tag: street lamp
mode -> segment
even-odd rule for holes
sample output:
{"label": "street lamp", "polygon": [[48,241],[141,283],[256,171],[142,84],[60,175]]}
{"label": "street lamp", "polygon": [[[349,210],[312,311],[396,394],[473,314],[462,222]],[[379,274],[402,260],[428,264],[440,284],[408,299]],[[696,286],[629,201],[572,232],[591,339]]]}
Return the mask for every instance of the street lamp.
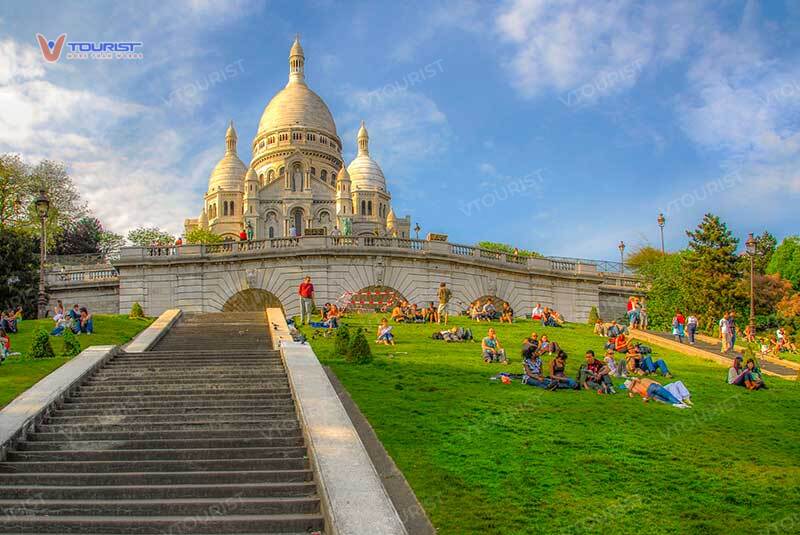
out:
{"label": "street lamp", "polygon": [[49,211],[50,202],[44,189],[40,189],[39,194],[35,201],[36,210],[40,218],[41,225],[40,230],[40,275],[38,301],[38,318],[41,319],[45,318],[47,313],[47,299],[45,289],[45,271],[46,249],[46,238],[45,233],[47,216]]}
{"label": "street lamp", "polygon": [[620,241],[618,247],[618,248],[620,252],[620,273],[624,273],[624,253],[625,245],[623,241]]}
{"label": "street lamp", "polygon": [[419,238],[419,232],[421,229],[417,221],[413,230],[415,231],[417,241]]}
{"label": "street lamp", "polygon": [[756,242],[754,238],[753,233],[749,233],[745,244],[747,253],[750,258],[750,312],[749,323],[751,335],[755,336],[755,318],[754,295],[754,258],[756,254]]}
{"label": "street lamp", "polygon": [[664,227],[666,220],[663,213],[659,213],[657,221],[660,228],[661,248],[662,254],[665,254],[664,235]]}

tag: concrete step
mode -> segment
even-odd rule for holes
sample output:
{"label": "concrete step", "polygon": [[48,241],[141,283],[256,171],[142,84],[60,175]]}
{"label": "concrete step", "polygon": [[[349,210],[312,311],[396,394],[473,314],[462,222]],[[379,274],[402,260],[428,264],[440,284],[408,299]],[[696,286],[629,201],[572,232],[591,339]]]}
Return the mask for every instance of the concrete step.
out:
{"label": "concrete step", "polygon": [[287,399],[291,396],[285,391],[276,393],[256,390],[251,392],[223,392],[211,394],[183,395],[169,395],[127,396],[105,396],[78,392],[73,397],[69,398],[71,402],[78,402],[115,404],[114,399],[122,398],[117,404],[128,404],[136,401],[144,403],[163,402],[187,402],[191,404],[197,404],[197,402],[237,400],[241,401],[246,400],[261,401],[273,399]]}
{"label": "concrete step", "polygon": [[15,447],[19,451],[42,451],[73,450],[77,449],[117,451],[135,449],[160,450],[165,449],[228,448],[232,449],[239,448],[262,447],[290,448],[304,446],[304,438],[300,435],[275,437],[253,436],[252,434],[248,437],[238,438],[211,438],[147,439],[109,440],[105,439],[87,440],[34,440],[30,439],[18,442]]}
{"label": "concrete step", "polygon": [[209,429],[174,431],[176,430],[148,431],[133,432],[127,431],[111,432],[107,431],[95,432],[54,432],[38,431],[29,437],[32,441],[51,442],[60,442],[111,441],[148,440],[154,441],[165,440],[175,440],[205,438],[238,438],[243,439],[255,436],[262,438],[289,438],[301,436],[299,428],[279,429],[263,427],[256,429],[250,426],[241,426],[234,428],[209,430]]}
{"label": "concrete step", "polygon": [[61,424],[48,422],[37,426],[37,431],[44,433],[63,433],[67,434],[91,430],[91,432],[110,432],[129,431],[133,432],[140,431],[144,432],[169,431],[189,431],[202,432],[218,430],[233,430],[250,429],[256,432],[263,429],[294,429],[300,427],[297,418],[286,418],[285,414],[278,417],[270,419],[265,418],[236,420],[231,421],[227,420],[185,421],[180,420],[164,422],[114,423],[102,423],[85,424],[81,423],[67,424]]}
{"label": "concrete step", "polygon": [[37,500],[62,499],[79,500],[142,499],[213,498],[226,498],[230,496],[271,497],[316,496],[316,484],[312,481],[293,482],[236,484],[161,485],[115,486],[110,485],[102,486],[6,486],[0,487],[0,499],[9,500]]}
{"label": "concrete step", "polygon": [[199,383],[189,382],[158,386],[147,382],[127,385],[86,385],[79,387],[78,392],[88,394],[107,395],[132,394],[137,396],[154,395],[176,395],[185,392],[195,394],[230,392],[258,393],[266,390],[275,391],[289,391],[288,382],[285,378],[262,382],[258,381],[226,383],[227,382]]}
{"label": "concrete step", "polygon": [[283,410],[236,412],[223,411],[215,412],[200,412],[193,414],[175,413],[153,414],[141,414],[137,412],[132,414],[104,413],[86,416],[65,416],[58,414],[48,417],[44,423],[48,425],[79,425],[83,426],[95,424],[104,425],[112,424],[117,425],[130,423],[135,424],[159,424],[179,422],[222,421],[236,422],[243,421],[280,419],[291,419],[294,415],[294,411],[288,406]]}
{"label": "concrete step", "polygon": [[273,370],[245,370],[235,373],[222,372],[218,373],[203,373],[193,372],[190,376],[185,373],[168,375],[148,372],[144,373],[105,373],[97,374],[88,380],[86,385],[113,384],[168,384],[181,381],[188,382],[214,381],[221,382],[261,381],[267,379],[286,378],[285,372],[278,367]]}
{"label": "concrete step", "polygon": [[266,458],[244,459],[195,459],[173,460],[117,461],[44,461],[20,462],[0,462],[0,473],[24,474],[28,473],[69,474],[109,472],[170,472],[193,471],[214,472],[252,470],[300,470],[308,468],[308,459],[302,458]]}
{"label": "concrete step", "polygon": [[188,415],[200,412],[235,412],[239,413],[277,410],[288,410],[288,406],[293,410],[294,405],[290,398],[278,399],[273,398],[259,401],[246,400],[238,402],[234,401],[219,401],[171,403],[148,403],[139,401],[116,403],[118,402],[93,403],[85,402],[73,402],[63,404],[53,413],[58,416],[79,416],[83,415],[128,414],[146,415],[151,414],[179,414]]}
{"label": "concrete step", "polygon": [[182,515],[191,516],[208,514],[210,507],[224,511],[229,506],[230,514],[243,515],[307,514],[319,513],[320,507],[319,499],[315,497],[269,497],[255,498],[239,496],[230,496],[226,499],[192,498],[187,499],[181,498],[129,500],[95,500],[87,501],[71,499],[48,500],[42,499],[29,502],[18,500],[0,500],[0,510],[12,510],[23,506],[27,515],[45,516],[50,515],[62,516],[83,515],[114,516],[173,516]]}
{"label": "concrete step", "polygon": [[307,456],[307,451],[305,447],[253,447],[249,448],[177,449],[103,450],[62,450],[40,451],[25,451],[13,450],[8,453],[7,462],[86,461],[104,461],[108,460],[119,461],[154,460],[191,460],[198,459],[202,460],[219,459],[265,459],[302,458]]}
{"label": "concrete step", "polygon": [[324,526],[323,518],[320,514],[258,515],[215,515],[207,512],[200,521],[193,517],[171,516],[148,517],[144,516],[70,516],[58,517],[36,516],[10,516],[0,517],[0,533],[58,533],[109,534],[154,534],[175,533],[187,534],[272,533],[305,533],[322,530]]}
{"label": "concrete step", "polygon": [[313,477],[311,470],[280,470],[209,471],[149,472],[124,473],[120,472],[70,473],[0,473],[0,488],[11,485],[23,486],[27,485],[44,486],[87,486],[110,485],[120,486],[139,485],[168,485],[217,484],[265,483],[312,481]]}

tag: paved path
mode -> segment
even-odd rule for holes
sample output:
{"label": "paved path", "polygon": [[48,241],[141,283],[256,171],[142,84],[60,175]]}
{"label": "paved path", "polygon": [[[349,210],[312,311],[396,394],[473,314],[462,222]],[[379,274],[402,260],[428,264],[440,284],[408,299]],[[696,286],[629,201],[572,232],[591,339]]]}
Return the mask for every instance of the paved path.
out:
{"label": "paved path", "polygon": [[[708,352],[725,359],[731,363],[736,355],[745,358],[741,352],[734,350],[725,353],[720,350],[720,344],[711,344],[697,339],[696,342],[692,347]],[[798,371],[792,368],[761,359],[761,369],[780,375],[793,378],[798,375]],[[671,333],[667,333],[652,331],[646,331],[647,333],[666,340],[675,341],[675,337]],[[687,338],[684,336],[684,344],[688,346]]]}

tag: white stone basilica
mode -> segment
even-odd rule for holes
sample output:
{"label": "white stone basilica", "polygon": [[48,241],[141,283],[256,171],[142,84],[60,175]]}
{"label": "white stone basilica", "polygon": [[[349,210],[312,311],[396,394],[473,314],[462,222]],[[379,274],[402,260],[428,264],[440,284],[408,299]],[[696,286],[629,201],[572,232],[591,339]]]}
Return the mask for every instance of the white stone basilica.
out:
{"label": "white stone basilica", "polygon": [[363,120],[357,136],[358,151],[355,159],[345,168],[342,156],[342,146],[332,115],[323,100],[306,85],[304,74],[304,52],[297,38],[289,54],[289,79],[287,85],[273,97],[263,112],[252,146],[252,158],[248,168],[237,156],[237,135],[232,122],[226,131],[226,153],[212,171],[200,218],[185,220],[186,233],[200,226],[227,238],[237,238],[243,229],[256,240],[306,234],[308,229],[324,229],[328,234],[336,225],[343,234],[409,238],[411,217],[397,218],[391,208],[391,198],[382,169],[369,153],[369,136]]}

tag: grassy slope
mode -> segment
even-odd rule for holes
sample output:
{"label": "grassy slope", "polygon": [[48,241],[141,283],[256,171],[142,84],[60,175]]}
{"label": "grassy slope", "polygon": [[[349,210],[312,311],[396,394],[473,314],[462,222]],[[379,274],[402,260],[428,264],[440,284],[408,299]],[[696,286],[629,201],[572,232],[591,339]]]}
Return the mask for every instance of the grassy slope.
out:
{"label": "grassy slope", "polygon": [[[397,347],[373,346],[377,358],[372,365],[356,366],[333,357],[331,338],[311,341],[323,364],[330,365],[349,391],[412,486],[441,534],[491,533],[504,534],[541,532],[594,533],[606,526],[606,533],[645,531],[652,533],[745,533],[790,516],[800,504],[800,411],[800,384],[769,378],[770,390],[752,393],[724,384],[725,369],[719,365],[656,348],[658,353],[692,392],[696,408],[685,410],[629,399],[626,395],[600,396],[592,392],[547,392],[517,383],[507,385],[487,379],[502,369],[520,374],[519,341],[533,330],[557,340],[569,352],[568,371],[574,375],[587,348],[601,353],[602,339],[592,335],[589,327],[575,324],[559,330],[524,321],[511,325],[495,326],[514,363],[508,366],[482,364],[478,343],[449,344],[429,339],[434,325],[400,325],[395,328]],[[368,327],[371,341],[378,315],[351,318],[345,323]],[[484,334],[487,326],[459,318],[455,322],[476,328],[476,338]]]}
{"label": "grassy slope", "polygon": [[[63,339],[59,337],[51,337],[51,342],[57,357],[53,359],[35,360],[27,356],[34,332],[41,326],[51,331],[54,324],[52,320],[25,320],[20,325],[20,332],[11,336],[12,351],[22,353],[22,355],[9,358],[0,367],[0,408],[6,405],[22,392],[65,363],[68,359],[59,356],[63,350]],[[153,321],[152,319],[132,320],[122,315],[94,315],[94,335],[88,336],[82,335],[77,337],[83,348],[93,345],[115,345],[127,342]]]}

